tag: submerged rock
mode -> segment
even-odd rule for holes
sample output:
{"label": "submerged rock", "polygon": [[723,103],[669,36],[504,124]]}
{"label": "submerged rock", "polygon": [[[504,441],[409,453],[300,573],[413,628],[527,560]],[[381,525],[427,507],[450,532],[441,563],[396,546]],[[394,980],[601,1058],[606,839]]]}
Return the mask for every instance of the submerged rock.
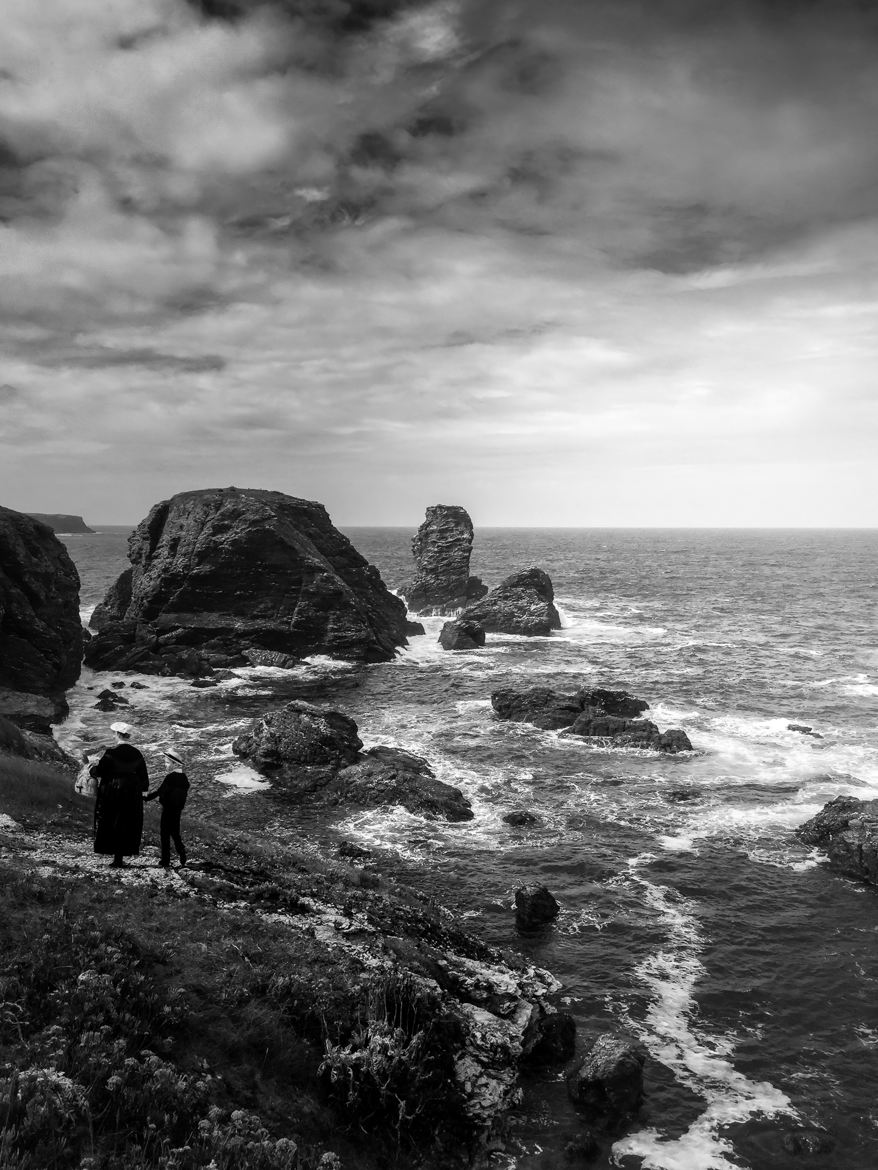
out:
{"label": "submerged rock", "polygon": [[526,690],[498,689],[491,694],[492,707],[500,719],[529,723],[546,730],[569,729],[568,734],[584,737],[609,738],[621,745],[647,748],[671,754],[693,750],[687,735],[680,729],[670,729],[662,734],[653,722],[635,717],[648,708],[648,704],[624,691],[599,688],[583,688],[570,695],[544,687],[534,687]]}
{"label": "submerged rock", "polygon": [[787,724],[787,730],[795,732],[818,739],[823,739],[823,736],[819,733],[813,730],[813,726],[794,723]]}
{"label": "submerged rock", "polygon": [[362,661],[387,661],[406,640],[404,604],[385,588],[379,574],[332,525],[323,505],[270,491],[230,488],[183,492],[155,506],[128,539],[131,568],[122,573],[93,614],[91,625],[98,633],[87,646],[87,662],[94,667],[192,675],[209,674],[213,668],[242,665],[255,653],[266,651],[296,659],[317,653]]}
{"label": "submerged rock", "polygon": [[459,506],[436,505],[427,508],[426,517],[412,541],[412,550],[416,567],[414,579],[401,589],[409,609],[416,613],[441,615],[456,613],[470,601],[485,594],[487,590],[478,579],[468,575],[473,538],[473,523],[464,508]]}
{"label": "submerged rock", "polygon": [[819,813],[797,829],[796,834],[805,844],[818,847],[827,854],[830,866],[842,873],[878,886],[878,800],[862,801],[852,796],[840,796],[825,805]]}
{"label": "submerged rock", "polygon": [[129,706],[129,702],[127,698],[113,690],[105,689],[98,694],[98,701],[94,704],[94,708],[106,712],[113,711],[119,708]]}
{"label": "submerged rock", "polygon": [[53,701],[50,720],[55,710],[65,709],[62,693],[76,682],[80,674],[83,642],[79,610],[79,576],[65,547],[49,528],[24,514],[0,506],[0,689],[10,693],[4,710],[9,717],[17,722],[16,707],[26,710],[32,705],[27,698],[11,696],[43,696]]}
{"label": "submerged rock", "polygon": [[553,603],[554,593],[551,581],[545,572],[536,567],[513,574],[505,579],[481,601],[467,607],[461,616],[462,620],[478,622],[485,631],[530,636],[548,636],[552,630],[561,628],[560,616]]}
{"label": "submerged rock", "polygon": [[472,807],[460,790],[437,779],[427,760],[403,750],[380,745],[363,752],[355,721],[341,712],[296,700],[265,716],[231,745],[235,753],[278,780],[287,794],[311,804],[374,806],[399,805],[421,815],[443,817],[451,823],[473,819]]}
{"label": "submerged rock", "polygon": [[553,1012],[541,1016],[535,1019],[525,1039],[524,1048],[524,1057],[530,1064],[547,1066],[567,1063],[575,1053],[576,1025],[574,1018],[567,1013]]}
{"label": "submerged rock", "polygon": [[466,620],[457,620],[444,623],[438,641],[445,650],[466,650],[475,649],[485,645],[485,631],[478,622]]}
{"label": "submerged rock", "polygon": [[643,1069],[647,1053],[638,1041],[624,1033],[603,1033],[588,1038],[585,1043],[582,1057],[567,1077],[567,1086],[570,1099],[588,1115],[612,1126],[636,1113],[643,1101]]}
{"label": "submerged rock", "polygon": [[516,924],[519,930],[527,931],[536,929],[552,921],[560,913],[560,906],[546,886],[534,884],[518,888],[515,892]]}
{"label": "submerged rock", "polygon": [[540,823],[540,818],[528,810],[511,810],[501,818],[503,822],[513,827],[521,828],[533,826]]}

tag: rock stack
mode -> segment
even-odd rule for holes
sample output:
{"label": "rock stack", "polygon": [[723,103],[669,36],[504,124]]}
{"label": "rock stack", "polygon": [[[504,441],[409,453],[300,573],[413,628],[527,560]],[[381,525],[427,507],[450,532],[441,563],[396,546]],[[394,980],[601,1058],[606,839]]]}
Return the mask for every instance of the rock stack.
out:
{"label": "rock stack", "polygon": [[363,662],[388,661],[406,640],[405,605],[385,587],[378,572],[332,524],[323,505],[273,491],[231,488],[183,492],[155,506],[128,539],[131,568],[122,573],[93,614],[91,625],[98,633],[87,645],[86,662],[97,669],[127,669],[166,674],[201,675],[215,667],[241,665],[267,652],[291,662],[316,653]]}
{"label": "rock stack", "polygon": [[542,569],[532,568],[509,575],[481,601],[467,607],[460,620],[478,623],[484,631],[529,636],[548,636],[552,630],[561,628],[560,617],[554,603],[554,590],[549,576]]}
{"label": "rock stack", "polygon": [[470,576],[469,569],[473,537],[472,521],[463,506],[437,505],[427,508],[426,517],[412,541],[412,548],[416,569],[414,579],[400,589],[410,611],[421,614],[452,615],[488,592],[479,578]]}

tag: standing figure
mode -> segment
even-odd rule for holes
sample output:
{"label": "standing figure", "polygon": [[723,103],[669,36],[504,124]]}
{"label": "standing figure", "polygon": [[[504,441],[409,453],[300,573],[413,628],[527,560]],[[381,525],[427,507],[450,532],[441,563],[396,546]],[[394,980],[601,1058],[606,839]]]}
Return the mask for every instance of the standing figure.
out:
{"label": "standing figure", "polygon": [[164,868],[170,867],[170,844],[172,839],[182,867],[186,865],[186,851],[181,835],[181,814],[185,805],[190,784],[183,768],[182,757],[173,749],[167,749],[163,754],[173,769],[165,777],[158,789],[143,798],[147,801],[158,798],[162,809],[160,825],[161,858],[159,865]]}
{"label": "standing figure", "polygon": [[113,856],[112,867],[124,866],[124,857],[136,855],[140,852],[143,823],[143,794],[148,788],[149,783],[146,765],[142,753],[129,742],[134,729],[128,723],[118,722],[110,726],[116,737],[117,743],[106,750],[96,765],[90,769],[90,775],[98,781],[94,819],[94,849],[96,853]]}

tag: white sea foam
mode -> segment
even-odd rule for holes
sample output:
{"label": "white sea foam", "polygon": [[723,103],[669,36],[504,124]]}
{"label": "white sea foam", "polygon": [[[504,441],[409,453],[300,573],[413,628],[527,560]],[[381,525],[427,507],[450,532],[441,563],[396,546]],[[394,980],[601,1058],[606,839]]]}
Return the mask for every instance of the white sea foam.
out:
{"label": "white sea foam", "polygon": [[96,608],[96,604],[80,607],[79,611],[81,624],[85,627],[89,627],[91,618]]}
{"label": "white sea foam", "polygon": [[[216,774],[216,779],[221,783],[241,792],[251,792],[271,788],[271,783],[249,766],[242,764],[230,770]],[[235,795],[231,791],[228,796]]]}
{"label": "white sea foam", "polygon": [[678,1079],[705,1099],[708,1106],[683,1135],[674,1139],[665,1138],[657,1128],[647,1128],[615,1142],[612,1152],[615,1162],[626,1156],[639,1156],[648,1170],[709,1170],[738,1167],[731,1142],[719,1132],[726,1126],[743,1122],[754,1115],[795,1114],[788,1097],[768,1082],[753,1082],[736,1070],[732,1061],[735,1041],[732,1035],[709,1033],[694,1023],[696,987],[706,971],[699,957],[704,945],[693,904],[679,895],[644,878],[639,870],[649,854],[630,861],[631,878],[637,883],[647,904],[656,912],[667,930],[667,948],[650,956],[636,968],[635,974],[654,996],[643,1023],[629,1017],[625,1020],[655,1058],[671,1069]]}

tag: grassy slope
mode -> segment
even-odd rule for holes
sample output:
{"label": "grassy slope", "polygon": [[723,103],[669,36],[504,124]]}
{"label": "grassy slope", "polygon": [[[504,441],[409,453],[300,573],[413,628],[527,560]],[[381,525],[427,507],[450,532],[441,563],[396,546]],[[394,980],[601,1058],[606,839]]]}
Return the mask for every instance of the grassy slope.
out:
{"label": "grassy slope", "polygon": [[[480,961],[488,949],[456,930],[416,892],[388,886],[378,875],[308,853],[223,836],[196,822],[186,826],[199,866],[159,883],[145,869],[121,886],[106,869],[55,873],[43,863],[54,844],[79,850],[77,865],[97,864],[89,854],[91,802],[74,795],[71,779],[41,765],[0,757],[0,810],[33,834],[0,831],[0,1170],[135,1167],[311,1170],[339,1155],[345,1170],[419,1166],[451,1167],[466,1159],[466,1124],[452,1082],[456,1019],[399,973],[371,975],[309,919],[308,898],[337,908],[336,931],[358,918],[390,937],[409,933],[438,947],[453,936],[458,952]],[[59,1070],[86,1095],[71,1104],[69,1086],[37,1074],[37,1069]],[[321,1076],[326,1045],[352,1043],[354,1057],[338,1055]],[[305,929],[282,929],[272,915],[306,918]],[[94,1004],[80,1003],[92,982],[103,989]]]}

